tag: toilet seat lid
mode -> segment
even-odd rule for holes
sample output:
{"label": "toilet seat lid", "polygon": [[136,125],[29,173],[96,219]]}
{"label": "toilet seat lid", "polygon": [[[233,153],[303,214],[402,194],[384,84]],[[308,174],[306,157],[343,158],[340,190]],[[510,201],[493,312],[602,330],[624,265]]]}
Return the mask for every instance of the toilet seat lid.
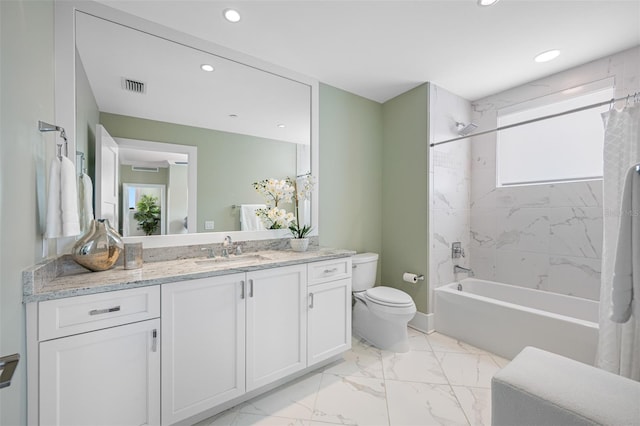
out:
{"label": "toilet seat lid", "polygon": [[394,288],[382,286],[379,286],[366,290],[366,295],[372,302],[390,306],[410,306],[414,304],[412,298],[406,293],[400,290]]}

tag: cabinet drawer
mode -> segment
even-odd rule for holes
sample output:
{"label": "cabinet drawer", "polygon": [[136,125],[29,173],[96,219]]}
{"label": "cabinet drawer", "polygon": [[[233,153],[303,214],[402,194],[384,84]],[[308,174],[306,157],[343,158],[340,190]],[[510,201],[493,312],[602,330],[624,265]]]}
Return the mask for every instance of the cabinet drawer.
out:
{"label": "cabinet drawer", "polygon": [[158,285],[147,287],[53,300],[39,303],[38,308],[39,341],[41,341],[120,325],[160,317],[160,290]]}
{"label": "cabinet drawer", "polygon": [[352,273],[352,262],[350,257],[348,258],[342,258],[310,263],[308,265],[308,285],[312,285],[326,282],[350,277]]}

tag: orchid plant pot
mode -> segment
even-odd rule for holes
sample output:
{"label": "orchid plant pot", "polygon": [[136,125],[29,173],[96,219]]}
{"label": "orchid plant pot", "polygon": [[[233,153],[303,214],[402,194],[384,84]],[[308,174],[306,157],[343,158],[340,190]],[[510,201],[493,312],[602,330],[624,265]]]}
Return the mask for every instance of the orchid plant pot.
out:
{"label": "orchid plant pot", "polygon": [[307,250],[308,248],[309,242],[309,238],[294,238],[290,239],[290,244],[293,251],[299,252],[303,252]]}

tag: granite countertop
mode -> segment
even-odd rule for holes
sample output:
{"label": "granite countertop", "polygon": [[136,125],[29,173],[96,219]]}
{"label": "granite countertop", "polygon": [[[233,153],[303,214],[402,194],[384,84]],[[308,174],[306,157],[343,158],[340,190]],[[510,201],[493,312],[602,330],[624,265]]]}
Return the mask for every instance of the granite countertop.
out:
{"label": "granite countertop", "polygon": [[352,256],[355,252],[349,250],[320,248],[314,248],[304,252],[296,252],[289,250],[272,250],[252,252],[241,255],[232,255],[228,258],[191,258],[144,263],[143,268],[132,270],[125,270],[122,265],[103,272],[84,272],[58,276],[57,271],[52,274],[50,265],[43,263],[33,267],[23,273],[23,302],[27,303],[95,293],[106,292],[186,280],[238,273]]}

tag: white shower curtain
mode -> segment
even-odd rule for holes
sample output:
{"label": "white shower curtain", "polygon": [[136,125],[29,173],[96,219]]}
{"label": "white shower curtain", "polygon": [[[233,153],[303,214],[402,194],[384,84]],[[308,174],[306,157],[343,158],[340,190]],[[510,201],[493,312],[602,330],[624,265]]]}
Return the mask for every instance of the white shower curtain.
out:
{"label": "white shower curtain", "polygon": [[[604,199],[604,226],[600,304],[599,339],[596,365],[605,370],[640,381],[640,295],[636,291],[631,318],[624,324],[615,323],[610,319],[613,275],[621,214],[621,207],[623,188],[627,171],[640,162],[640,104],[625,107],[621,112],[615,109],[603,114],[605,125],[603,193]],[[633,257],[640,256],[640,253],[632,252]],[[640,212],[626,212],[626,214],[640,214]],[[640,242],[636,242],[634,247],[640,247]]]}

